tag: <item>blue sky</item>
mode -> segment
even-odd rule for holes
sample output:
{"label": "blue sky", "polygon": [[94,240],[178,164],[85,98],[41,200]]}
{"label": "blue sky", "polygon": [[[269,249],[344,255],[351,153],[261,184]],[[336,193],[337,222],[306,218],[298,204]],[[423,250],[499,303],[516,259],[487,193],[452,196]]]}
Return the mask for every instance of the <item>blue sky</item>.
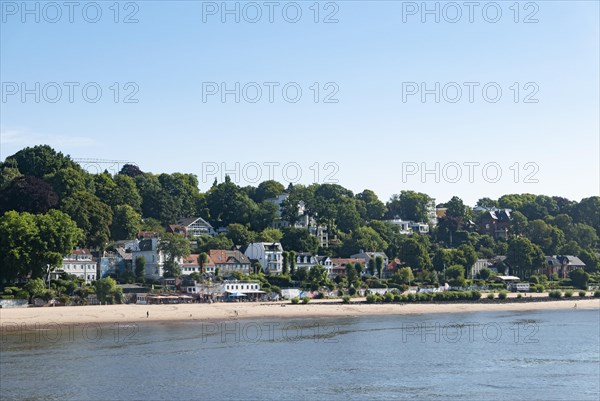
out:
{"label": "blue sky", "polygon": [[[472,204],[480,197],[524,192],[564,196],[576,200],[599,193],[599,87],[599,2],[583,1],[491,2],[478,2],[471,23],[465,2],[457,2],[461,19],[447,2],[427,2],[428,9],[438,8],[439,23],[433,14],[422,15],[423,2],[363,1],[305,2],[274,2],[273,23],[264,2],[227,2],[227,8],[239,7],[239,23],[223,11],[223,2],[177,1],[120,2],[118,17],[113,2],[78,2],[69,22],[69,9],[58,2],[61,18],[47,3],[27,2],[29,9],[39,8],[39,23],[22,9],[22,2],[2,1],[1,50],[1,160],[26,146],[45,143],[73,157],[131,161],[147,172],[190,172],[199,176],[201,190],[206,190],[216,176],[209,171],[217,166],[219,180],[227,168],[241,186],[272,177],[281,181],[324,182],[326,176],[357,192],[369,187],[384,200],[406,188],[426,192],[442,203],[455,194]],[[231,93],[221,102],[220,85],[232,90],[239,81],[239,104]],[[421,99],[421,84],[434,92],[439,82],[439,103],[432,93]],[[269,102],[269,87],[263,83],[273,81],[273,102]],[[72,103],[65,82],[74,82]],[[463,83],[472,82],[473,102],[469,102],[469,87]],[[299,86],[302,92],[296,103],[291,103]],[[95,86],[103,91],[94,104]],[[34,92],[21,98],[23,86]],[[253,24],[257,7],[263,15]],[[338,22],[323,23],[328,14]],[[138,22],[123,23],[128,14]],[[220,93],[209,94],[215,82]],[[87,99],[81,91],[89,83]],[[454,103],[459,87],[463,95]],[[263,93],[258,99],[255,82]],[[287,84],[287,101],[281,89]],[[314,22],[317,7],[319,23]]]}

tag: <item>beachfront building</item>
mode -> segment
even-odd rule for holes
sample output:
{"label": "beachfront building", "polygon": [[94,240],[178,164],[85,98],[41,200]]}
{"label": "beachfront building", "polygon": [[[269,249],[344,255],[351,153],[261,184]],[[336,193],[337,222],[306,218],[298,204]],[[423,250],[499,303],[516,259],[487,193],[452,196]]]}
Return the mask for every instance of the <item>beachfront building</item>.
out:
{"label": "beachfront building", "polygon": [[258,242],[249,244],[244,253],[249,259],[259,261],[264,272],[268,272],[272,274],[281,273],[283,265],[282,261],[283,259],[282,255],[283,249],[280,243]]}
{"label": "beachfront building", "polygon": [[76,276],[85,280],[85,283],[90,283],[97,279],[97,263],[94,259],[90,251],[86,249],[75,249],[68,255],[63,258],[61,266],[53,272],[55,277],[62,273],[64,273]]}
{"label": "beachfront building", "polygon": [[238,250],[209,250],[208,254],[215,267],[215,274],[222,276],[226,276],[235,272],[239,272],[245,275],[251,274],[251,262],[248,256]]}

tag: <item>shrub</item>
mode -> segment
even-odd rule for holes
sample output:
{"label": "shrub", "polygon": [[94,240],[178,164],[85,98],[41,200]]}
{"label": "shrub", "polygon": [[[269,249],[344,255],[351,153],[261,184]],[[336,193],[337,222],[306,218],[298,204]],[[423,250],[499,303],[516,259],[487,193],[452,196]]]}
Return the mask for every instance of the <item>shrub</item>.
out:
{"label": "shrub", "polygon": [[501,283],[490,283],[489,285],[488,283],[488,288],[491,289],[496,289],[500,290],[505,288],[505,285]]}
{"label": "shrub", "polygon": [[394,302],[403,302],[403,296],[399,294],[395,294],[394,297]]}
{"label": "shrub", "polygon": [[433,298],[433,294],[431,293],[417,293],[417,300],[422,301],[428,302],[432,300]]}
{"label": "shrub", "polygon": [[550,291],[548,295],[549,295],[550,298],[559,299],[560,299],[562,295],[561,291],[557,290],[552,290],[554,291]]}
{"label": "shrub", "polygon": [[567,298],[571,298],[573,295],[573,291],[569,290],[568,290],[564,292],[564,297]]}
{"label": "shrub", "polygon": [[522,298],[522,294],[518,293],[517,296],[518,299]]}
{"label": "shrub", "polygon": [[350,303],[351,299],[351,297],[347,295],[343,296],[342,299],[343,303],[347,304]]}
{"label": "shrub", "polygon": [[505,300],[507,297],[507,291],[500,291],[498,295],[498,298],[502,300]]}
{"label": "shrub", "polygon": [[600,298],[600,290],[598,290],[594,292],[593,296],[597,298]]}
{"label": "shrub", "polygon": [[470,298],[473,300],[478,300],[480,299],[482,295],[480,291],[474,290],[470,292],[472,293],[471,294]]}
{"label": "shrub", "polygon": [[578,295],[580,296],[578,297],[582,297],[582,298],[586,296],[586,291],[579,291]]}
{"label": "shrub", "polygon": [[545,288],[543,284],[538,284],[534,286],[534,290],[538,293],[540,293],[544,292]]}
{"label": "shrub", "polygon": [[489,293],[487,296],[487,299],[494,299],[494,297],[495,297],[493,293]]}
{"label": "shrub", "polygon": [[376,297],[374,294],[369,294],[368,296],[367,294],[366,301],[367,303],[371,304],[375,303],[377,298]]}
{"label": "shrub", "polygon": [[354,296],[356,294],[357,290],[353,287],[352,286],[349,290],[349,295]]}
{"label": "shrub", "polygon": [[383,301],[387,303],[389,303],[393,302],[394,298],[394,294],[390,292],[386,292],[383,298]]}
{"label": "shrub", "polygon": [[294,297],[291,299],[291,303],[293,304],[297,304],[299,303],[299,299],[298,297]]}
{"label": "shrub", "polygon": [[407,296],[407,301],[410,302],[414,302],[417,298],[415,293],[409,293]]}
{"label": "shrub", "polygon": [[309,297],[305,296],[303,297],[302,298],[302,303],[305,304],[309,303],[310,299]]}

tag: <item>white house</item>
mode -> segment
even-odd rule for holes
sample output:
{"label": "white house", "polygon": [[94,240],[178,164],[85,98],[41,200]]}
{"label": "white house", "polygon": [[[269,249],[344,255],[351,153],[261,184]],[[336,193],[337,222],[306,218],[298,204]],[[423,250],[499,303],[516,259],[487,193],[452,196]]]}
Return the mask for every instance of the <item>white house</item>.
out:
{"label": "white house", "polygon": [[85,249],[74,249],[71,254],[64,256],[61,267],[53,273],[64,273],[74,275],[85,280],[85,283],[89,283],[97,279],[97,264],[89,250]]}
{"label": "white house", "polygon": [[165,260],[165,256],[162,252],[158,250],[158,247],[160,240],[157,236],[150,238],[144,238],[136,242],[136,243],[132,251],[132,267],[135,272],[137,257],[145,257],[145,277],[151,279],[158,279],[163,276],[163,269]]}
{"label": "white house", "polygon": [[416,222],[408,220],[396,219],[386,220],[388,222],[399,227],[400,229],[400,234],[409,235],[416,233],[421,234],[425,234],[429,233],[429,226],[428,224]]}
{"label": "white house", "polygon": [[264,272],[277,273],[281,273],[283,265],[282,260],[282,255],[283,249],[280,243],[258,242],[249,244],[244,253],[250,260],[254,259],[261,263],[262,268]]}
{"label": "white house", "polygon": [[296,254],[296,269],[300,269],[305,268],[309,270],[318,264],[318,262],[315,256],[308,252],[301,252]]}
{"label": "white house", "polygon": [[178,221],[177,224],[184,227],[188,238],[195,237],[203,235],[209,235],[213,236],[217,234],[212,225],[203,219],[199,217],[190,217]]}

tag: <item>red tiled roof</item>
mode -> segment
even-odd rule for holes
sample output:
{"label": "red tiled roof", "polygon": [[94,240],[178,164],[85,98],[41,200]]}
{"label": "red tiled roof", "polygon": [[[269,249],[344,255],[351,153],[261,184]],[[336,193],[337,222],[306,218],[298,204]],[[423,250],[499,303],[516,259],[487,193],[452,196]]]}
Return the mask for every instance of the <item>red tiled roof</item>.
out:
{"label": "red tiled roof", "polygon": [[[182,266],[186,267],[189,266],[198,266],[200,265],[199,260],[199,254],[192,254],[182,259],[184,260],[183,261]],[[214,263],[210,256],[208,256],[207,260],[204,266],[214,266]]]}

